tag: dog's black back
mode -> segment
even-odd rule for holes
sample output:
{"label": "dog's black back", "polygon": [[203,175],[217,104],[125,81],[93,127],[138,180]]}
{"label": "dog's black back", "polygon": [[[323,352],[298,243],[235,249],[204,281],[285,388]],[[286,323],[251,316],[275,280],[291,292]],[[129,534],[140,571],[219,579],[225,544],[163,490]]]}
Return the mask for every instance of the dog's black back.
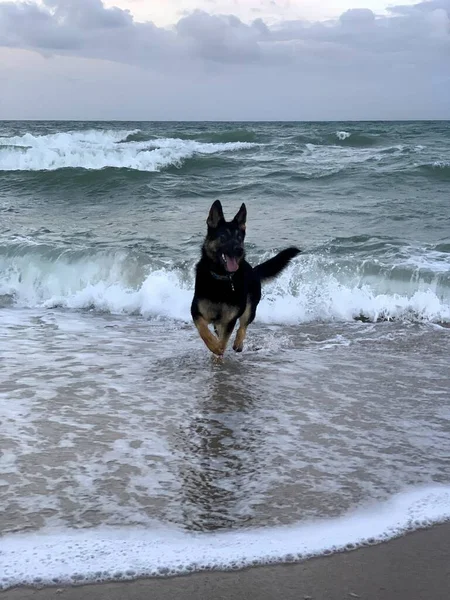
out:
{"label": "dog's black back", "polygon": [[[223,353],[238,318],[240,323],[233,349],[238,352],[242,351],[247,326],[254,320],[261,297],[261,283],[278,275],[300,251],[296,248],[288,248],[269,260],[254,268],[246,261],[244,244],[246,223],[246,208],[244,203],[232,221],[225,221],[221,204],[218,200],[212,205],[207,221],[208,231],[202,246],[202,256],[196,267],[195,291],[191,307],[191,315],[203,340],[211,351],[219,355]],[[212,323],[218,337],[213,336],[207,326]]]}

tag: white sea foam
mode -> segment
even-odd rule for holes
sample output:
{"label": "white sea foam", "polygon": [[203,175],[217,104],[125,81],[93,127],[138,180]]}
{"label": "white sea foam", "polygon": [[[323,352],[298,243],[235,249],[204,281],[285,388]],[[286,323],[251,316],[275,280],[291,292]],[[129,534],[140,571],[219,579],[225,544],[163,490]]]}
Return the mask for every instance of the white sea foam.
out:
{"label": "white sea foam", "polygon": [[2,551],[0,555],[0,588],[6,589],[17,585],[68,584],[179,574],[208,569],[234,569],[259,564],[294,561],[391,539],[412,530],[450,519],[450,486],[437,485],[410,490],[394,496],[385,503],[372,506],[338,518],[302,523],[293,526],[233,531],[222,533],[188,533],[161,525],[150,530],[131,528],[113,529],[103,528],[80,531],[66,530],[55,533],[12,534],[2,538]]}
{"label": "white sea foam", "polygon": [[[125,253],[107,255],[101,254],[77,260],[65,260],[63,256],[52,262],[27,256],[0,259],[0,296],[10,296],[18,307],[63,307],[73,309],[92,309],[118,314],[122,313],[189,321],[193,289],[194,271],[186,272],[176,268],[141,267],[137,270],[129,264]],[[382,277],[363,279],[326,271],[316,260],[301,260],[289,267],[272,283],[263,287],[263,298],[258,310],[258,321],[275,324],[294,324],[317,321],[346,321],[363,316],[369,320],[390,319],[436,322],[450,322],[450,290],[444,285],[439,285],[440,277],[447,277],[440,261],[432,281],[422,280],[412,268],[410,281],[387,280]]]}
{"label": "white sea foam", "polygon": [[109,167],[130,169],[142,171],[157,171],[170,166],[181,166],[184,161],[196,155],[208,155],[225,152],[231,152],[253,148],[259,145],[246,142],[209,143],[171,138],[152,139],[147,141],[127,141],[128,136],[137,133],[138,130],[127,131],[103,130],[89,130],[85,131],[59,133],[39,136],[28,133],[22,136],[6,137],[0,138],[0,170],[6,171],[23,170],[29,171],[52,170],[67,168],[100,169]]}
{"label": "white sea foam", "polygon": [[423,250],[416,248],[408,248],[406,256],[401,264],[416,270],[420,269],[435,273],[441,273],[445,274],[450,272],[450,256],[448,252],[442,252],[429,249],[425,252]]}
{"label": "white sea foam", "polygon": [[344,131],[337,131],[336,134],[336,136],[339,140],[343,141],[348,138],[352,135],[348,132]]}
{"label": "white sea foam", "polygon": [[132,130],[100,130],[90,129],[92,130],[61,132],[52,134],[36,135],[29,133],[20,136],[0,137],[0,148],[3,147],[13,146],[21,148],[46,147],[66,147],[77,144],[110,145],[110,144],[119,142],[127,138],[127,136],[138,134],[140,130],[136,129]]}
{"label": "white sea foam", "polygon": [[[391,162],[392,156],[401,155],[402,149],[397,147],[387,148],[362,148],[344,147],[337,145],[325,145],[306,143],[305,150],[301,155],[287,159],[286,162],[290,167],[295,168],[297,173],[306,177],[323,177],[332,175],[340,172],[352,166],[375,161],[377,163],[387,159]],[[388,150],[389,154],[382,154]]]}

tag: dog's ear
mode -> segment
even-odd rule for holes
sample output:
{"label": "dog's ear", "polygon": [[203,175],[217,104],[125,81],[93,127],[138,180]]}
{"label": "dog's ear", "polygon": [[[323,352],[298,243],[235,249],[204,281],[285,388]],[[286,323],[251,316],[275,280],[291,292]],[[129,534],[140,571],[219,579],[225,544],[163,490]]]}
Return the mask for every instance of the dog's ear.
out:
{"label": "dog's ear", "polygon": [[246,209],[245,203],[242,203],[242,204],[237,214],[235,215],[234,220],[238,225],[241,230],[245,231],[246,227],[247,210]]}
{"label": "dog's ear", "polygon": [[206,222],[209,228],[217,228],[220,223],[224,220],[224,216],[222,206],[220,201],[216,200],[212,205]]}

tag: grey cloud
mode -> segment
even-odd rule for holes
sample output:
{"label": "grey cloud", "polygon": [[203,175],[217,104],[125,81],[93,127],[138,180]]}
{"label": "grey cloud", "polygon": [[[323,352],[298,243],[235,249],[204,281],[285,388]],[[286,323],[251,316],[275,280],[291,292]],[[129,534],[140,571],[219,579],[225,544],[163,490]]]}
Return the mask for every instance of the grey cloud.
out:
{"label": "grey cloud", "polygon": [[450,13],[450,0],[428,0],[412,5],[398,5],[390,6],[386,9],[390,12],[395,14],[406,15],[416,14],[419,12],[432,12],[440,9],[446,11],[448,16]]}
{"label": "grey cloud", "polygon": [[102,0],[44,0],[44,5],[53,11],[54,18],[59,22],[64,22],[69,23],[73,26],[81,28],[111,28],[126,27],[132,25],[133,19],[132,15],[127,11],[116,7],[108,8],[104,7]]}
{"label": "grey cloud", "polygon": [[[41,10],[37,5],[28,3],[17,4],[11,2],[0,5],[0,45],[16,47],[33,47],[39,49],[43,47],[52,48],[54,41],[54,24],[52,15]],[[57,48],[73,48],[75,44],[70,35],[67,35],[59,40],[56,45]]]}
{"label": "grey cloud", "polygon": [[157,27],[152,23],[136,23],[129,12],[116,8],[105,8],[101,0],[45,0],[43,7],[31,2],[5,2],[0,4],[0,46],[14,47],[40,51],[46,55],[49,53],[90,58],[98,58],[143,66],[157,64],[160,58],[172,59],[174,55],[183,56],[176,36],[173,32]]}
{"label": "grey cloud", "polygon": [[375,14],[369,9],[360,8],[356,9],[350,9],[343,13],[340,17],[340,24],[344,26],[357,27],[362,27],[373,26],[375,22]]}
{"label": "grey cloud", "polygon": [[260,43],[266,32],[263,21],[259,20],[250,26],[246,25],[233,15],[221,16],[210,15],[202,11],[197,11],[181,19],[176,26],[176,30],[179,36],[187,41],[195,53],[207,60],[214,60],[226,62],[241,62],[258,60],[260,56]]}
{"label": "grey cloud", "polygon": [[222,64],[265,64],[284,60],[289,63],[311,59],[313,63],[317,61],[316,55],[329,56],[332,61],[345,55],[362,52],[379,54],[413,52],[419,55],[448,51],[450,37],[449,26],[450,0],[433,0],[412,6],[397,6],[391,8],[392,17],[376,17],[370,9],[352,9],[347,11],[336,21],[321,23],[298,21],[284,22],[270,28],[261,18],[248,25],[232,15],[211,15],[202,11],[197,11],[181,18],[173,29],[160,28],[151,23],[136,23],[129,12],[118,8],[106,8],[101,0],[44,0],[44,6],[29,2],[0,4],[0,45],[94,58],[99,58],[143,66],[166,69],[168,64],[175,70],[187,61]]}
{"label": "grey cloud", "polygon": [[343,23],[350,23],[358,25],[369,23],[373,23],[375,20],[375,16],[372,10],[363,8],[354,8],[346,11],[341,15],[340,20]]}

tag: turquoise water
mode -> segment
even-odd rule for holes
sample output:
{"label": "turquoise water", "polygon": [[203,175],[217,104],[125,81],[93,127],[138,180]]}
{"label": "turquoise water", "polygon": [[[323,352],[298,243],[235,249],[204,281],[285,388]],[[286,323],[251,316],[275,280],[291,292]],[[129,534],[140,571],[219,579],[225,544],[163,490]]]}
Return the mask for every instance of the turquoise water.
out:
{"label": "turquoise water", "polygon": [[[38,306],[53,301],[70,307],[75,292],[80,296],[87,286],[114,283],[124,289],[139,289],[148,274],[163,267],[182,283],[191,280],[192,267],[203,235],[205,216],[212,201],[219,197],[229,215],[245,200],[249,215],[248,253],[252,261],[287,244],[298,244],[304,251],[302,285],[327,279],[355,290],[367,285],[373,294],[389,294],[380,309],[384,316],[390,315],[392,294],[408,297],[430,289],[442,305],[433,315],[425,300],[412,305],[405,300],[404,314],[439,322],[448,320],[449,254],[450,125],[446,122],[401,123],[229,124],[199,123],[101,123],[3,122],[0,127],[1,212],[0,257],[2,272],[0,288],[4,301],[17,305]],[[332,316],[357,316],[356,305],[348,312],[332,303],[323,310],[310,305],[317,320]],[[358,305],[365,318],[377,318],[373,307]],[[111,299],[111,309],[127,309]],[[33,267],[32,283],[25,276]]]}

